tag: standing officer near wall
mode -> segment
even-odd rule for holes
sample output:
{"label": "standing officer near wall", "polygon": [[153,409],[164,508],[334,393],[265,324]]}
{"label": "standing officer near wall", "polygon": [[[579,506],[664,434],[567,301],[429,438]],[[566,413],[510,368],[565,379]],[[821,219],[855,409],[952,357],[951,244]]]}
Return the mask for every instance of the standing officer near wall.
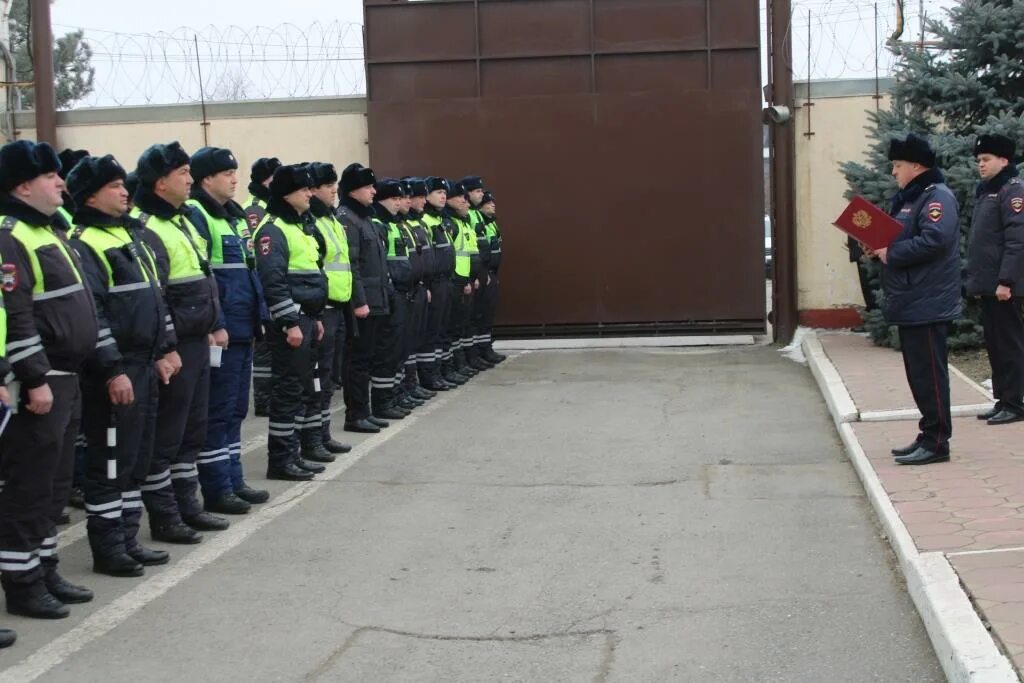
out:
{"label": "standing officer near wall", "polygon": [[978,186],[968,246],[966,292],[968,296],[980,298],[983,328],[992,372],[993,394],[997,402],[991,410],[979,416],[991,425],[1010,424],[1024,419],[1024,318],[1021,313],[1024,291],[1024,184],[1020,181],[1015,163],[1015,144],[1010,138],[1000,135],[982,135],[977,140],[974,151],[981,179]]}
{"label": "standing officer near wall", "polygon": [[889,323],[898,326],[907,379],[922,417],[919,423],[919,434],[910,445],[892,450],[898,464],[917,465],[948,461],[952,424],[950,410],[947,343],[949,325],[961,313],[961,286],[958,213],[957,202],[936,165],[935,153],[925,139],[910,133],[905,140],[892,140],[888,157],[893,163],[892,173],[900,189],[895,198],[890,212],[904,227],[887,249],[865,252],[879,258],[884,265],[882,281],[885,293],[885,316]]}

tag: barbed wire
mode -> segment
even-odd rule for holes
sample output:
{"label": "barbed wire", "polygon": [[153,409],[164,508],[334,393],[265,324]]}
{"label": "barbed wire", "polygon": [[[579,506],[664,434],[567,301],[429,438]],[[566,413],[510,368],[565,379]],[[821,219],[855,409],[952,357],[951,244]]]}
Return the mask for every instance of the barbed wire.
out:
{"label": "barbed wire", "polygon": [[[92,50],[92,64],[96,71],[93,92],[73,106],[80,107],[113,106],[211,101],[317,97],[355,95],[365,92],[363,64],[362,25],[355,23],[317,23],[304,27],[286,23],[273,27],[208,26],[201,29],[182,27],[166,32],[148,33],[127,33],[84,28],[85,38]],[[76,28],[57,25],[58,31]]]}
{"label": "barbed wire", "polygon": [[[897,27],[897,0],[794,0],[792,25],[793,71],[795,80],[823,79],[888,77],[892,75],[898,58],[887,46]],[[943,19],[948,8],[955,4],[954,0],[903,0],[903,33],[899,40],[911,43],[920,40],[921,19]]]}

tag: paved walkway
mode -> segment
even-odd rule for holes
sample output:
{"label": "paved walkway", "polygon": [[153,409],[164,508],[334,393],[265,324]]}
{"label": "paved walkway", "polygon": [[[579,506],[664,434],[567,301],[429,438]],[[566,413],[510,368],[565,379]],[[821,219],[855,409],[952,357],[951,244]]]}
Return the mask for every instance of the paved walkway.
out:
{"label": "paved walkway", "polygon": [[[273,502],[193,548],[172,548],[173,562],[138,581],[91,576],[84,541],[62,549],[65,572],[97,590],[96,604],[74,607],[72,618],[53,624],[6,618],[21,636],[16,647],[0,655],[0,681],[205,681],[751,681],[930,682],[944,680],[938,661],[807,369],[765,347],[715,351],[645,350],[538,352],[521,355],[443,397],[383,434],[367,439],[313,484],[271,483]],[[261,485],[263,420],[246,425],[247,463],[254,483]]]}
{"label": "paved walkway", "polygon": [[[853,427],[857,437],[920,552],[937,551],[945,553],[979,612],[991,626],[995,638],[1019,669],[1024,673],[1024,423],[992,428],[972,416],[953,418],[952,462],[921,467],[896,466],[888,450],[909,443],[917,434],[915,419],[879,422],[856,422]],[[850,335],[822,335],[819,340],[841,376],[860,412],[899,410],[914,406],[903,374],[901,356],[893,351],[872,346],[867,338]],[[977,387],[955,374],[951,376],[952,404],[965,406],[989,399]]]}

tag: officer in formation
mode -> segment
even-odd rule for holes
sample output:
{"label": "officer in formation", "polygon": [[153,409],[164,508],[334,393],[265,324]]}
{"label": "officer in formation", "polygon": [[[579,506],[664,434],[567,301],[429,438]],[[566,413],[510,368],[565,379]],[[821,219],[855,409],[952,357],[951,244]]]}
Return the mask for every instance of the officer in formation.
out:
{"label": "officer in formation", "polygon": [[978,416],[990,425],[1002,425],[1024,420],[1024,321],[1021,298],[1024,294],[1024,185],[1018,177],[1014,140],[1002,135],[982,135],[977,139],[974,151],[981,180],[978,185],[968,245],[966,294],[980,299],[985,342],[991,365],[995,405],[990,411]]}
{"label": "officer in formation", "polygon": [[[199,543],[202,532],[227,528],[228,521],[211,513],[244,514],[270,495],[247,485],[240,461],[241,430],[255,373],[254,346],[263,339],[269,352],[267,409],[270,413],[267,478],[306,481],[350,448],[331,433],[331,397],[343,388],[346,431],[375,433],[490,365],[488,304],[474,303],[474,293],[494,283],[500,259],[500,232],[488,231],[494,203],[481,193],[479,218],[488,259],[482,259],[466,186],[435,177],[378,180],[371,169],[353,163],[339,174],[330,163],[284,165],[270,157],[255,162],[246,205],[235,202],[238,162],[230,150],[206,146],[191,156],[176,142],[152,145],[129,174],[114,157],[67,151],[68,170],[49,144],[20,141],[0,147],[0,370],[15,380],[0,389],[0,402],[15,409],[0,441],[0,577],[9,613],[41,618],[67,617],[68,605],[92,600],[92,591],[65,581],[57,571],[56,526],[70,493],[76,437],[82,434],[82,485],[94,572],[132,578],[170,559],[169,552],[145,547],[137,537],[145,507],[152,539],[172,543]],[[15,632],[0,628],[0,648],[14,642]]]}

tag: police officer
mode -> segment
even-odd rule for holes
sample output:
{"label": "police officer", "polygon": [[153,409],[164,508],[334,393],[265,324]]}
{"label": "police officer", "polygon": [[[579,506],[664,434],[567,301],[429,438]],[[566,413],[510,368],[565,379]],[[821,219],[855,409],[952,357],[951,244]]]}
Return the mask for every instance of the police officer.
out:
{"label": "police officer", "polygon": [[1024,185],[1017,176],[1014,141],[1004,135],[982,135],[977,138],[974,151],[981,179],[976,191],[976,200],[968,246],[966,292],[968,296],[979,297],[986,344],[992,371],[993,394],[997,402],[990,411],[978,416],[990,425],[1007,424],[1024,420],[1024,322],[1021,298],[1024,294]]}
{"label": "police officer", "polygon": [[447,197],[447,213],[452,231],[450,236],[455,254],[455,270],[451,281],[452,289],[452,309],[448,329],[448,336],[452,353],[452,369],[467,377],[474,377],[480,370],[470,364],[467,354],[472,344],[469,330],[474,291],[480,287],[475,275],[481,270],[476,234],[470,223],[468,191],[461,183],[449,180],[449,191]]}
{"label": "police officer", "polygon": [[489,303],[489,277],[490,241],[486,232],[483,215],[479,209],[485,191],[480,176],[468,176],[459,181],[465,189],[469,205],[468,219],[475,236],[477,255],[472,276],[474,290],[468,326],[468,339],[464,340],[464,349],[469,365],[479,371],[489,369],[494,365],[482,358],[487,336],[483,333],[484,320]]}
{"label": "police officer", "polygon": [[919,435],[909,446],[892,450],[898,464],[917,465],[948,461],[952,423],[950,413],[947,345],[948,325],[959,316],[961,309],[961,288],[958,217],[958,205],[936,164],[935,154],[926,139],[910,134],[905,140],[892,139],[888,155],[893,164],[892,173],[899,187],[890,212],[904,227],[888,248],[865,252],[878,258],[883,262],[882,283],[886,294],[884,312],[888,323],[898,326],[907,379],[922,417],[919,423]]}
{"label": "police officer", "polygon": [[[406,245],[411,274],[412,286],[404,298],[406,310],[404,331],[399,342],[400,347],[398,364],[395,379],[395,403],[408,411],[423,405],[429,396],[416,397],[412,391],[419,386],[415,376],[415,361],[411,359],[412,339],[417,335],[417,327],[421,322],[417,317],[421,304],[426,306],[426,292],[423,280],[424,269],[423,256],[409,223],[409,215],[412,204],[412,185],[407,179],[401,180],[402,194],[396,217],[402,238]],[[409,383],[410,371],[413,375],[411,387]]]}
{"label": "police officer", "polygon": [[[267,204],[270,198],[269,187],[273,174],[282,164],[278,158],[265,157],[257,160],[251,167],[251,180],[248,186],[249,196],[242,204],[249,224],[250,233],[254,233],[266,214]],[[253,378],[254,414],[263,417],[269,416],[269,406],[271,382],[271,352],[264,339],[255,342],[252,374]]]}
{"label": "police officer", "polygon": [[63,618],[70,614],[66,604],[91,601],[92,592],[66,582],[57,572],[57,535],[55,522],[67,500],[71,485],[75,439],[80,429],[81,397],[77,374],[96,347],[99,333],[93,301],[79,260],[67,242],[63,231],[55,228],[55,214],[63,202],[59,157],[48,144],[20,140],[0,147],[0,253],[0,280],[7,317],[7,353],[19,386],[11,392],[19,405],[0,441],[0,477],[5,483],[0,494],[0,577],[10,613],[39,618]]}
{"label": "police officer", "polygon": [[126,172],[112,156],[83,158],[67,177],[68,188],[76,207],[72,244],[80,255],[95,304],[100,331],[96,351],[82,375],[83,425],[87,438],[85,492],[88,536],[96,572],[116,576],[142,576],[144,565],[166,564],[169,553],[145,548],[137,540],[143,505],[140,487],[148,471],[153,450],[158,394],[155,360],[167,346],[166,309],[151,248],[142,242],[142,225],[127,215],[127,191],[124,186]]}
{"label": "police officer", "polygon": [[388,272],[385,243],[372,220],[374,214],[373,203],[376,191],[376,179],[372,170],[354,162],[343,170],[340,181],[341,203],[337,216],[346,231],[349,243],[349,253],[353,274],[353,288],[351,306],[355,325],[350,336],[343,369],[343,387],[346,410],[344,430],[361,433],[376,433],[389,425],[388,421],[371,416],[371,372],[378,335],[390,312],[389,301],[393,289]]}
{"label": "police officer", "polygon": [[434,279],[434,260],[429,231],[423,221],[427,193],[425,180],[418,178],[407,178],[402,180],[407,184],[409,197],[407,205],[403,204],[404,226],[415,247],[413,266],[417,286],[412,303],[404,354],[406,358],[403,386],[408,394],[414,399],[427,400],[436,396],[435,392],[424,387],[421,383],[427,381],[427,364],[430,359],[423,350],[426,339],[428,310],[433,301],[429,283]]}
{"label": "police officer", "polygon": [[206,146],[191,157],[190,170],[194,182],[188,202],[189,218],[206,245],[206,254],[218,286],[220,298],[220,317],[215,326],[214,341],[221,350],[220,363],[210,369],[209,415],[204,447],[196,459],[206,511],[227,514],[246,514],[252,504],[264,503],[270,498],[267,491],[254,489],[245,482],[241,458],[241,426],[248,412],[254,341],[261,336],[261,313],[265,309],[252,251],[252,237],[244,211],[233,199],[237,183],[237,162],[231,150]]}
{"label": "police officer", "polygon": [[227,520],[204,511],[198,500],[198,472],[195,459],[203,448],[208,420],[211,335],[221,317],[217,287],[206,256],[206,244],[183,212],[193,183],[189,168],[190,158],[179,143],[151,145],[140,157],[136,171],[139,179],[133,214],[147,228],[143,233],[144,239],[154,251],[176,339],[176,347],[158,361],[163,377],[160,385],[155,447],[149,473],[142,489],[152,537],[166,542],[190,544],[202,541],[201,530],[220,530],[228,527]]}
{"label": "police officer", "polygon": [[[6,311],[3,305],[3,297],[0,295],[0,377],[7,377],[11,371],[10,365],[6,358],[6,340],[7,330]],[[0,628],[0,648],[5,648],[13,645],[16,640],[17,636],[16,632],[12,629]],[[11,402],[10,395],[5,384],[0,383],[0,402],[5,406],[10,406]],[[2,256],[0,256],[0,262],[2,262]]]}
{"label": "police officer", "polygon": [[338,193],[338,176],[333,164],[315,163],[308,166],[314,185],[310,202],[310,213],[315,219],[315,225],[321,236],[324,250],[324,267],[328,289],[327,303],[322,314],[324,336],[317,348],[316,365],[321,392],[314,394],[314,401],[306,407],[304,416],[305,428],[301,434],[303,458],[317,462],[332,462],[336,455],[349,452],[352,447],[334,439],[331,434],[331,400],[336,389],[334,363],[343,361],[343,354],[339,356],[339,348],[345,345],[347,322],[350,311],[349,303],[352,297],[352,270],[346,231],[335,215]]}
{"label": "police officer", "polygon": [[492,193],[485,191],[478,209],[483,217],[484,230],[488,245],[488,257],[487,261],[488,281],[486,288],[487,303],[482,317],[481,344],[481,357],[486,361],[495,365],[506,360],[506,356],[493,350],[493,329],[498,303],[499,285],[498,272],[501,265],[503,246],[503,239],[496,217],[496,200]]}
{"label": "police officer", "polygon": [[447,180],[437,177],[430,177],[425,180],[426,199],[421,220],[428,234],[432,253],[432,264],[427,285],[431,294],[431,301],[428,307],[424,344],[421,348],[421,361],[420,374],[424,386],[430,391],[446,391],[458,386],[450,372],[442,375],[442,368],[448,369],[446,364],[450,363],[450,349],[446,349],[444,341],[448,321],[451,311],[451,278],[454,272],[455,257],[449,236],[450,224],[445,212],[447,197]]}
{"label": "police officer", "polygon": [[399,405],[400,395],[397,380],[399,369],[405,365],[401,355],[409,308],[409,296],[414,286],[412,270],[409,258],[410,249],[406,234],[400,225],[398,216],[404,192],[400,181],[389,178],[381,180],[377,185],[374,208],[375,214],[373,221],[379,235],[386,245],[387,268],[393,288],[389,293],[389,317],[377,336],[371,380],[372,393],[372,415],[383,420],[401,420],[409,414],[413,404]]}
{"label": "police officer", "polygon": [[[64,203],[58,211],[59,222],[56,227],[64,230],[69,237],[73,226],[73,215],[76,208],[74,200],[66,189],[63,195]],[[74,150],[66,147],[58,156],[61,163],[60,177],[66,181],[68,175],[73,168],[80,160],[89,156],[88,150]]]}
{"label": "police officer", "polygon": [[296,417],[304,414],[305,406],[312,404],[320,390],[314,381],[315,346],[323,338],[323,325],[319,319],[327,299],[327,282],[322,267],[322,258],[314,227],[306,224],[305,216],[309,209],[313,180],[304,164],[278,167],[271,182],[268,212],[255,235],[257,269],[263,288],[271,322],[267,326],[267,342],[271,349],[273,381],[270,411],[267,478],[300,481],[309,479],[326,468],[301,457],[299,439],[296,433]]}

